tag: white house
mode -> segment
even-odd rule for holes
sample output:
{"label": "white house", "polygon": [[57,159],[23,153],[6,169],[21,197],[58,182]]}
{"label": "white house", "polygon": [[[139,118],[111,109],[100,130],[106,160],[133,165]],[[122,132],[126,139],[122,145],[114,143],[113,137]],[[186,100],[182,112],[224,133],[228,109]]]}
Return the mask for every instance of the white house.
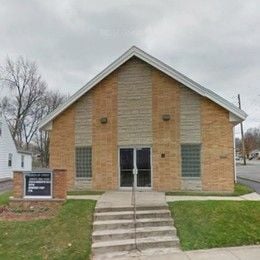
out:
{"label": "white house", "polygon": [[253,159],[260,160],[260,149],[255,149],[257,150],[254,150],[250,153],[249,158],[251,161]]}
{"label": "white house", "polygon": [[32,168],[32,153],[17,150],[15,143],[13,139],[7,123],[4,116],[0,110],[0,181],[3,180],[8,179],[13,177],[13,171],[15,170],[30,171]]}

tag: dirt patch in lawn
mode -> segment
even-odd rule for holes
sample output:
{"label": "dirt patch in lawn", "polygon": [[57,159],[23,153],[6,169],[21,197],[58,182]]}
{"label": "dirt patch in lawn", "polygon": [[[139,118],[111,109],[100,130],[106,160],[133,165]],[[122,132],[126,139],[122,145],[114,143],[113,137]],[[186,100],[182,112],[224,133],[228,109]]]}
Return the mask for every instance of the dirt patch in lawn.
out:
{"label": "dirt patch in lawn", "polygon": [[43,219],[49,219],[54,217],[58,215],[61,206],[56,205],[52,207],[33,206],[27,209],[10,207],[9,205],[0,205],[0,220],[11,221],[27,221]]}

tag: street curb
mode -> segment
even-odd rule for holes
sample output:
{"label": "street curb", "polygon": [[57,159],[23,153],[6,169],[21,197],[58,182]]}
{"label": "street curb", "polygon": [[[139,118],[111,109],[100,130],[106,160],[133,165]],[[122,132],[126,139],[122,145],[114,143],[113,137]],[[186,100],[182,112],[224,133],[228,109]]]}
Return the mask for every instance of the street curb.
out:
{"label": "street curb", "polygon": [[255,182],[260,183],[260,181],[258,180],[254,180],[249,178],[241,177],[237,176],[238,180],[239,179]]}

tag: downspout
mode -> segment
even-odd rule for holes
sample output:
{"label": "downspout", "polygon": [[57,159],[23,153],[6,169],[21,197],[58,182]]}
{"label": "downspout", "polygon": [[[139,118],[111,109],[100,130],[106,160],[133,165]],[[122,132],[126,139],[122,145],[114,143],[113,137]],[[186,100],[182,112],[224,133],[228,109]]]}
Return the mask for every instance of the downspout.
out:
{"label": "downspout", "polygon": [[237,183],[237,178],[236,163],[236,150],[235,135],[235,126],[233,126],[233,155],[234,171],[234,182]]}

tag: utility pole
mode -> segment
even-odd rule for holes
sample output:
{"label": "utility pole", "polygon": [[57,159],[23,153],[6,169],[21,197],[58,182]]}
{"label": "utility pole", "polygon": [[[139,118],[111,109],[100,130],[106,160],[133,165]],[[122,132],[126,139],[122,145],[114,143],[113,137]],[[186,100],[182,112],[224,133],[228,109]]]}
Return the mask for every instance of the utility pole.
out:
{"label": "utility pole", "polygon": [[[243,122],[241,121],[240,125],[241,131],[241,135],[242,147],[243,163],[245,166],[246,164],[246,159],[245,150],[244,135],[243,126]],[[240,110],[241,108],[241,103],[240,94],[238,94],[238,103]]]}

